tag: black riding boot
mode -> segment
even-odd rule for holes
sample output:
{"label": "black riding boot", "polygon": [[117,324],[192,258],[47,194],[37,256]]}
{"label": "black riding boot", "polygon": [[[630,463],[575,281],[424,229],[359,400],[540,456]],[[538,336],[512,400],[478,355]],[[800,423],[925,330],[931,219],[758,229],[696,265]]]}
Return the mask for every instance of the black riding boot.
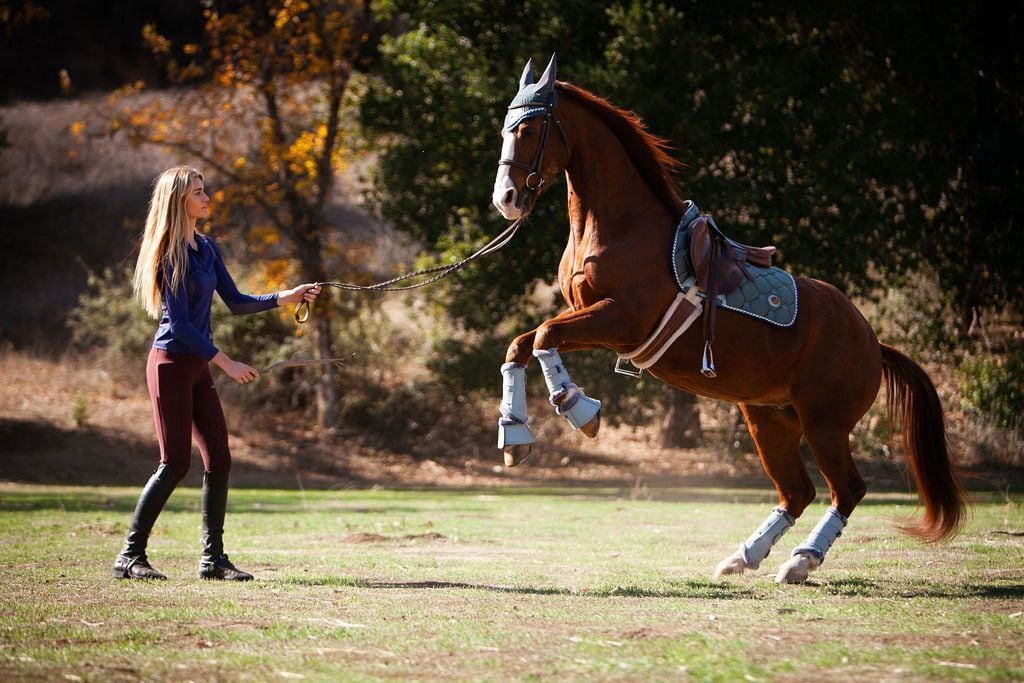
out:
{"label": "black riding boot", "polygon": [[223,545],[223,530],[226,510],[228,487],[228,472],[205,472],[202,495],[203,549],[199,567],[199,578],[210,579],[244,581],[252,580],[253,576],[234,567],[224,552]]}
{"label": "black riding boot", "polygon": [[115,560],[113,574],[115,578],[140,579],[167,579],[164,575],[152,568],[147,559],[146,550],[150,533],[155,522],[177,484],[179,479],[167,465],[161,465],[151,477],[141,493],[131,521],[124,548]]}

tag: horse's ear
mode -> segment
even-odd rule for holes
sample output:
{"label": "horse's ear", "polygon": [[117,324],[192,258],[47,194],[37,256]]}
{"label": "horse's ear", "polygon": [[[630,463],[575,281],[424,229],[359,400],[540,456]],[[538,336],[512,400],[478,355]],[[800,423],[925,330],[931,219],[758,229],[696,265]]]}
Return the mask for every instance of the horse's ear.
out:
{"label": "horse's ear", "polygon": [[556,76],[556,54],[553,53],[546,69],[538,82],[538,93],[547,93],[552,91],[554,87]]}
{"label": "horse's ear", "polygon": [[533,68],[532,57],[527,62],[521,76],[519,85],[520,91],[525,87],[534,83]]}

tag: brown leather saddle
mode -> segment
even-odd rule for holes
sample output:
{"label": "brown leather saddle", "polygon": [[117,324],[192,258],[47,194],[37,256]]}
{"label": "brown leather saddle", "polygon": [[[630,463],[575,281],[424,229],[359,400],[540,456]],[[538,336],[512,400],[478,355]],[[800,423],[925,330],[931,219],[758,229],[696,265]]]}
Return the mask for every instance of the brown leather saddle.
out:
{"label": "brown leather saddle", "polygon": [[715,318],[719,295],[727,295],[751,277],[747,269],[748,264],[764,268],[771,267],[772,256],[776,251],[775,246],[753,247],[738,243],[728,238],[717,226],[710,216],[702,213],[688,225],[689,253],[695,276],[705,293],[703,319],[703,331],[705,343],[701,372],[705,377],[714,378],[716,374],[711,346],[714,342]]}

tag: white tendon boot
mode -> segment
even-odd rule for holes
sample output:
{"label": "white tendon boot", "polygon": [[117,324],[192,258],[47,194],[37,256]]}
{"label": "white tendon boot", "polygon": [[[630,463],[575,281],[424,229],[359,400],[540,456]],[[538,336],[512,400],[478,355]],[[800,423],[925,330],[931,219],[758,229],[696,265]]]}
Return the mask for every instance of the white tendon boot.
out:
{"label": "white tendon boot", "polygon": [[713,579],[718,580],[724,575],[741,573],[746,569],[758,569],[761,563],[769,554],[773,546],[795,523],[795,518],[780,506],[775,508],[754,533],[745,541],[741,543],[738,550],[718,564],[713,575]]}
{"label": "white tendon boot", "polygon": [[503,379],[503,390],[498,423],[498,448],[503,451],[506,466],[513,467],[526,460],[530,453],[535,440],[528,425],[525,385],[525,365],[511,362],[502,365],[500,369]]}
{"label": "white tendon boot", "polygon": [[835,507],[830,507],[823,517],[802,543],[793,549],[791,558],[780,567],[775,581],[779,583],[802,583],[807,579],[809,572],[818,568],[823,562],[826,554],[836,540],[841,534],[848,521]]}
{"label": "white tendon boot", "polygon": [[586,396],[581,388],[572,383],[556,348],[544,350],[534,349],[533,354],[541,364],[546,384],[550,394],[549,399],[557,414],[565,416],[574,430],[582,430],[585,435],[592,438],[596,435],[600,425],[600,401]]}

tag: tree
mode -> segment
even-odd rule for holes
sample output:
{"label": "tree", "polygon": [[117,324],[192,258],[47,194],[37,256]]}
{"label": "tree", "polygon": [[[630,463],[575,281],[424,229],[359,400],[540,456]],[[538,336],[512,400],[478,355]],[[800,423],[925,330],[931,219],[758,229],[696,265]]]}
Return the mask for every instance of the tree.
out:
{"label": "tree", "polygon": [[[338,179],[338,172],[349,152],[342,112],[353,74],[367,65],[372,58],[374,22],[369,2],[332,0],[260,0],[256,2],[222,1],[205,3],[203,43],[175,46],[160,34],[157,26],[147,25],[143,35],[153,52],[165,59],[173,81],[191,86],[146,97],[141,83],[120,90],[112,101],[118,106],[110,128],[139,144],[155,144],[177,149],[185,159],[196,160],[224,186],[213,194],[219,231],[246,235],[246,248],[267,259],[269,275],[285,276],[293,258],[303,279],[329,281],[327,263],[351,276],[356,267],[333,249],[328,236],[336,227],[328,223],[325,210]],[[317,419],[320,428],[331,427],[336,413],[337,392],[332,370],[325,364],[316,389]],[[332,357],[330,292],[324,292],[311,324],[314,348],[319,357]]]}

